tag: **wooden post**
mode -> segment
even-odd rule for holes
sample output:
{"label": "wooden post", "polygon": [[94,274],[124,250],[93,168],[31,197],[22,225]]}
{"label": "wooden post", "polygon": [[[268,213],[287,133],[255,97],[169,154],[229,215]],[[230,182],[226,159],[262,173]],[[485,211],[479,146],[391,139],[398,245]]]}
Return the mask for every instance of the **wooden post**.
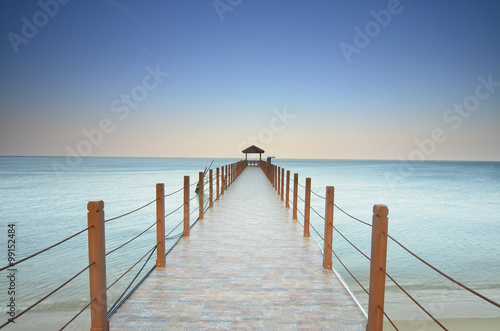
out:
{"label": "wooden post", "polygon": [[222,166],[221,169],[221,195],[225,194],[224,193],[224,187],[225,183],[224,178],[224,166]]}
{"label": "wooden post", "polygon": [[198,192],[199,198],[199,220],[202,220],[203,218],[203,208],[204,186],[204,174],[203,172],[199,172],[199,194]]}
{"label": "wooden post", "polygon": [[281,192],[280,173],[281,175],[281,167],[278,167],[277,174],[277,192],[279,196]]}
{"label": "wooden post", "polygon": [[217,198],[218,201],[219,199],[219,169],[218,167],[215,171],[215,195]]}
{"label": "wooden post", "polygon": [[95,300],[91,305],[91,331],[105,331],[109,330],[109,323],[107,317],[106,262],[105,253],[105,234],[104,211],[104,202],[102,201],[90,201],[87,206],[88,210],[88,238],[89,260],[89,274],[90,296],[91,300]]}
{"label": "wooden post", "polygon": [[189,204],[190,200],[189,196],[190,196],[189,192],[190,184],[190,180],[189,176],[184,176],[184,209],[183,207],[184,213],[184,223],[183,236],[189,236],[190,230],[190,217],[189,213],[190,208]]}
{"label": "wooden post", "polygon": [[297,210],[298,184],[298,173],[294,173],[294,182],[293,207],[293,219],[295,220],[299,219],[297,217]]}
{"label": "wooden post", "polygon": [[281,170],[281,201],[285,200],[284,199],[284,173],[285,169],[283,167]]}
{"label": "wooden post", "polygon": [[209,171],[209,178],[210,176],[209,183],[209,208],[212,208],[213,206],[213,172],[211,168]]}
{"label": "wooden post", "polygon": [[229,166],[225,165],[225,175],[224,182],[225,190],[227,190],[228,186],[228,167]]}
{"label": "wooden post", "polygon": [[304,237],[310,237],[310,208],[311,188],[311,178],[306,178],[305,193],[305,199],[304,220]]}
{"label": "wooden post", "polygon": [[333,222],[333,218],[334,196],[334,186],[327,186],[326,191],[325,214],[324,242],[324,251],[323,268],[326,270],[332,270],[332,254]]}
{"label": "wooden post", "polygon": [[278,167],[276,166],[274,166],[274,171],[273,175],[274,181],[274,190],[277,191],[278,191]]}
{"label": "wooden post", "polygon": [[388,217],[389,211],[386,205],[381,204],[373,206],[372,231],[371,260],[370,269],[369,301],[368,310],[368,320],[366,330],[369,331],[382,330],[384,316],[383,311],[384,307],[385,285],[385,273],[386,267],[387,245]]}
{"label": "wooden post", "polygon": [[290,183],[290,172],[291,171],[287,170],[287,182],[286,187],[287,185],[286,192],[286,199],[285,204],[286,208],[289,208],[289,199]]}
{"label": "wooden post", "polygon": [[156,267],[163,268],[166,262],[165,249],[165,204],[164,183],[156,183],[156,202],[157,236],[157,252]]}

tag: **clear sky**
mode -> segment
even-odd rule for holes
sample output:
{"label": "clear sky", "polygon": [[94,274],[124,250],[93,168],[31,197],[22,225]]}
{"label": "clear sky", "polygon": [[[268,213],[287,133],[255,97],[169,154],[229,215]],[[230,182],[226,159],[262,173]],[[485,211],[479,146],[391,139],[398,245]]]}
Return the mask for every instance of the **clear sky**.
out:
{"label": "clear sky", "polygon": [[404,0],[399,1],[273,0],[171,0],[159,1],[93,0],[47,0],[35,1],[1,0],[0,8],[0,155],[54,155],[188,157],[241,157],[242,148],[254,144],[281,158],[473,160],[500,160],[500,1],[468,1]]}

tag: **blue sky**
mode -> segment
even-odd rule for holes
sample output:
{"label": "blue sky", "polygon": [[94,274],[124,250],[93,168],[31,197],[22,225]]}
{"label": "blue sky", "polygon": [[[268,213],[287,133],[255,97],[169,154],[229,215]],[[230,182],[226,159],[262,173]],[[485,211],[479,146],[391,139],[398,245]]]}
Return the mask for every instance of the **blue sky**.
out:
{"label": "blue sky", "polygon": [[25,1],[5,0],[0,3],[0,155],[44,155],[194,157],[241,157],[241,148],[255,143],[276,157],[297,158],[444,160],[500,160],[500,3],[493,1],[327,1],[199,0],[139,1],[109,0],[79,1],[55,0]]}

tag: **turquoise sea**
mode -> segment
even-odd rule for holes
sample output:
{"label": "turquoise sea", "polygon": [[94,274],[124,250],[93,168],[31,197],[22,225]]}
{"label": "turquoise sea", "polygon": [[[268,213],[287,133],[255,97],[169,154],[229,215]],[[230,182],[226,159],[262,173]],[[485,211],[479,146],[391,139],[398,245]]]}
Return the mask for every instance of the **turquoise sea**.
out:
{"label": "turquoise sea", "polygon": [[[299,182],[304,186],[306,177],[312,177],[312,190],[323,197],[326,185],[335,187],[335,203],[346,212],[370,224],[373,205],[381,203],[389,206],[389,234],[424,259],[449,275],[495,301],[500,303],[500,162],[425,162],[410,164],[398,161],[330,160],[291,160],[273,159],[273,163],[299,175]],[[155,183],[165,183],[165,193],[181,189],[184,175],[190,175],[192,184],[212,159],[140,158],[85,158],[71,162],[62,157],[0,157],[0,246],[7,253],[9,224],[15,224],[16,259],[21,259],[87,227],[87,201],[104,199],[106,219],[123,214],[155,199]],[[438,318],[500,318],[500,309],[470,294],[447,280],[389,241],[387,272]],[[18,313],[35,302],[88,265],[87,238],[85,233],[16,267],[16,303]],[[71,316],[89,302],[88,271],[5,329],[21,329],[27,325],[51,324],[39,316]],[[106,224],[106,246],[109,251],[136,235],[155,222],[155,205],[153,204],[133,214]],[[108,286],[155,244],[154,228],[133,242],[107,257]],[[415,321],[416,325],[427,318],[393,283],[386,281],[386,312],[395,320]],[[334,225],[363,252],[370,254],[371,228],[346,216],[336,208],[334,212]],[[333,245],[336,252],[354,275],[368,289],[369,261],[335,233]],[[8,275],[6,269],[0,273],[1,324],[8,319]],[[334,266],[342,276],[363,306],[368,298],[334,257]],[[109,306],[117,299],[137,273],[136,268],[109,290]],[[166,213],[180,206],[183,195],[177,194],[166,199]],[[167,218],[167,233],[182,220],[182,209]],[[324,215],[324,201],[313,194],[311,206]],[[323,235],[323,220],[312,212],[311,224]],[[84,315],[67,329],[86,328]],[[238,160],[234,159],[216,159],[212,169]],[[5,252],[0,258],[0,266],[8,265],[8,256]],[[143,274],[154,265],[154,256],[144,268]],[[182,232],[179,227],[171,236]],[[198,202],[192,201],[192,211]],[[298,195],[305,196],[301,187]],[[61,317],[62,325],[68,320]],[[300,201],[299,210],[304,211]]]}

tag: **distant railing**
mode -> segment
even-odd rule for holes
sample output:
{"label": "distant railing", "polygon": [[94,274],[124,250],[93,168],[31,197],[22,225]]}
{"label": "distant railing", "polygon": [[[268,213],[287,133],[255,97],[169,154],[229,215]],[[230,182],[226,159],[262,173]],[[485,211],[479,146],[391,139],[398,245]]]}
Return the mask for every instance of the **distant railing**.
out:
{"label": "distant railing", "polygon": [[[13,260],[9,265],[0,268],[0,272],[16,270],[18,265],[84,233],[88,231],[89,264],[62,284],[21,312],[15,314],[0,326],[0,329],[15,321],[89,269],[89,277],[90,301],[60,329],[63,330],[87,309],[90,307],[91,320],[91,330],[109,330],[109,318],[155,268],[165,267],[166,261],[166,256],[170,251],[165,252],[165,240],[177,240],[170,249],[171,250],[182,236],[189,236],[190,228],[199,220],[203,219],[204,213],[207,209],[213,207],[213,202],[218,200],[247,166],[244,160],[217,168],[214,175],[211,169],[208,173],[208,177],[201,171],[197,182],[190,184],[190,176],[184,176],[184,183],[182,187],[170,193],[165,194],[163,182],[156,185],[156,198],[140,207],[113,218],[105,219],[103,201],[90,201],[87,206],[88,212],[88,227],[48,247],[17,261]],[[156,221],[139,233],[120,245],[106,252],[105,237],[105,227],[106,223],[131,215],[153,204],[156,204]],[[106,284],[106,257],[128,245],[153,228],[156,225],[156,243],[144,255],[108,286]],[[108,309],[108,297],[107,292],[144,259],[146,260],[135,277],[115,303]],[[165,198],[181,193],[183,191],[183,204],[165,215]],[[165,219],[180,210],[183,207],[183,219],[165,236]],[[156,263],[132,289],[133,284],[141,273],[156,250]],[[195,185],[199,185],[198,196],[190,197],[190,189]],[[196,198],[199,200],[198,206],[190,213],[190,202]],[[190,216],[198,210],[198,218],[190,225]],[[175,235],[171,234],[183,224],[183,231]],[[208,202],[203,198],[208,190]],[[215,183],[215,193],[213,188]]]}
{"label": "distant railing", "polygon": [[[394,328],[398,331],[397,327],[384,310],[385,284],[386,276],[411,300],[443,330],[448,329],[392,277],[386,271],[387,243],[389,239],[395,243],[408,253],[445,278],[492,305],[500,308],[500,304],[481,294],[451,277],[429,263],[414,253],[388,234],[388,217],[389,211],[387,205],[373,205],[373,215],[371,224],[353,216],[343,210],[334,203],[334,186],[326,186],[325,197],[311,190],[311,178],[306,178],[305,185],[298,184],[298,173],[294,174],[292,190],[290,183],[290,171],[286,170],[286,178],[284,168],[261,161],[260,166],[272,185],[285,203],[286,208],[292,208],[293,219],[297,220],[297,212],[303,217],[304,237],[310,237],[310,227],[323,242],[323,266],[325,270],[332,270],[332,253],[353,279],[368,296],[367,330],[383,330],[384,315]],[[370,269],[369,288],[368,291],[342,261],[332,247],[333,229],[366,259],[370,262]],[[353,220],[372,228],[371,243],[371,256],[366,255],[333,225],[333,215],[334,207]],[[323,237],[310,223],[310,214],[311,210],[325,222]],[[325,207],[324,216],[318,213],[311,205],[311,193],[317,197],[325,201]],[[298,198],[304,203],[304,214],[298,210]],[[298,185],[304,189],[305,198],[298,196]],[[290,191],[293,196],[290,200]]]}
{"label": "distant railing", "polygon": [[253,166],[257,167],[259,166],[261,161],[255,160],[247,160],[246,162],[247,166]]}

